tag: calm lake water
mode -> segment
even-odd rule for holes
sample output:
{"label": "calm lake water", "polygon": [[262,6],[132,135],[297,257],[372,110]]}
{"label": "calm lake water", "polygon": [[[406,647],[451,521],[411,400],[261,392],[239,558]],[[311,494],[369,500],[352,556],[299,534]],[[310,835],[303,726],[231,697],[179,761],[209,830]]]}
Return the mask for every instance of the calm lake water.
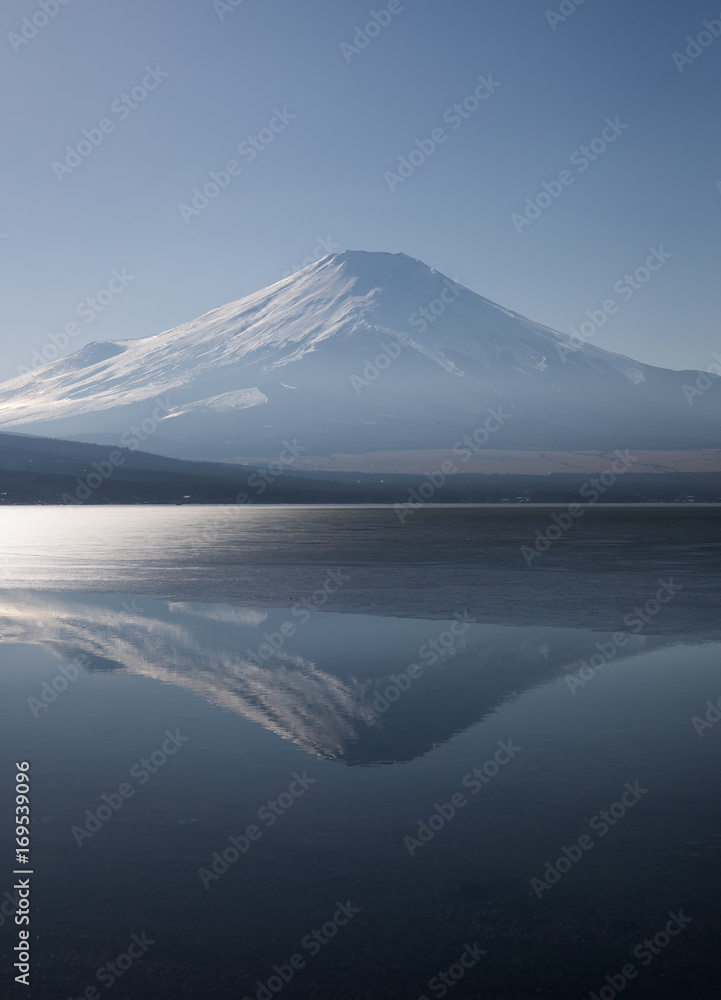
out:
{"label": "calm lake water", "polygon": [[[718,508],[590,508],[569,530],[547,531],[563,508],[426,508],[401,521],[390,508],[7,508],[0,511],[0,792],[5,836],[0,877],[3,997],[124,1000],[429,998],[527,1000],[718,998],[721,866],[719,775],[721,672]],[[12,805],[17,761],[30,760],[32,795],[32,987],[14,986]]]}

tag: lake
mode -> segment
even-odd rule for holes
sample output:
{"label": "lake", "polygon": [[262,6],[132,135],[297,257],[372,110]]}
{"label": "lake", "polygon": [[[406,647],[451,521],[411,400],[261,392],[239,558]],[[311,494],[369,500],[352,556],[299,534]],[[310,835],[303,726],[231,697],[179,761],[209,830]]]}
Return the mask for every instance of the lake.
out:
{"label": "lake", "polygon": [[721,854],[718,784],[721,738],[720,507],[696,505],[587,508],[566,527],[562,507],[424,507],[401,519],[391,507],[10,507],[0,510],[0,717],[2,815],[9,830],[18,762],[30,762],[31,986],[14,985],[14,844],[8,843],[0,873],[2,968],[8,997],[138,1000],[313,998],[490,998],[504,1000],[718,997]]}

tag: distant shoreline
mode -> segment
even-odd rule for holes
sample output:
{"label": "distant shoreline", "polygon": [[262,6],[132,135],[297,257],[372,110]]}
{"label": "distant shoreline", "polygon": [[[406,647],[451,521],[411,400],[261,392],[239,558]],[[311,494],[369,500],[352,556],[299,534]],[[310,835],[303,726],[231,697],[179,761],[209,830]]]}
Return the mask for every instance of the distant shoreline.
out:
{"label": "distant shoreline", "polygon": [[[162,503],[148,501],[126,502],[99,501],[92,502],[68,504],[39,501],[33,502],[0,502],[0,508],[35,507],[104,507],[169,507],[178,506],[188,508],[223,508],[232,507],[252,509],[322,509],[326,508],[341,509],[383,509],[394,510],[400,503],[354,502],[343,503],[331,502],[258,502],[243,504],[231,504],[219,502],[195,503],[166,502]],[[623,510],[646,508],[658,510],[721,509],[721,501],[649,501],[627,502],[602,501],[594,502],[576,500],[577,504],[584,509]],[[455,502],[454,501],[418,504],[414,509],[486,509],[495,511],[512,510],[565,509],[570,505],[563,502]]]}

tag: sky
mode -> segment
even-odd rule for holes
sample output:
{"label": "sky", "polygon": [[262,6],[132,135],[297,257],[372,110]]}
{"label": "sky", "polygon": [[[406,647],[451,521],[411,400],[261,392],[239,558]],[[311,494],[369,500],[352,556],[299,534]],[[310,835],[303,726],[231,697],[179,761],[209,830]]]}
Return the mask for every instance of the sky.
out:
{"label": "sky", "polygon": [[4,147],[0,211],[0,380],[92,341],[151,336],[272,283],[328,252],[355,249],[405,252],[500,304],[565,333],[574,329],[594,345],[663,367],[707,369],[721,349],[718,308],[721,213],[721,135],[717,107],[721,78],[721,6],[694,0],[418,0],[195,0],[12,0],[0,10],[0,93]]}

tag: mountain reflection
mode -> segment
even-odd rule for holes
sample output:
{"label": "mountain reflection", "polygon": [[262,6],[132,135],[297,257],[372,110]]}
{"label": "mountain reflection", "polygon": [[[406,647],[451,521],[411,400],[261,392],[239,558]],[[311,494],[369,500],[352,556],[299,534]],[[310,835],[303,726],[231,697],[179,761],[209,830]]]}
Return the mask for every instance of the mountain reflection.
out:
{"label": "mountain reflection", "polygon": [[[461,614],[449,622],[324,613],[293,621],[289,609],[259,609],[117,596],[2,592],[0,596],[0,643],[35,643],[63,660],[80,659],[90,671],[120,670],[184,688],[222,709],[240,714],[317,756],[353,764],[407,761],[422,755],[482,719],[505,702],[578,667],[577,661],[596,652],[595,644],[608,641],[609,634],[575,629],[500,626],[466,623]],[[659,637],[634,636],[616,657],[614,663],[669,642]]]}

